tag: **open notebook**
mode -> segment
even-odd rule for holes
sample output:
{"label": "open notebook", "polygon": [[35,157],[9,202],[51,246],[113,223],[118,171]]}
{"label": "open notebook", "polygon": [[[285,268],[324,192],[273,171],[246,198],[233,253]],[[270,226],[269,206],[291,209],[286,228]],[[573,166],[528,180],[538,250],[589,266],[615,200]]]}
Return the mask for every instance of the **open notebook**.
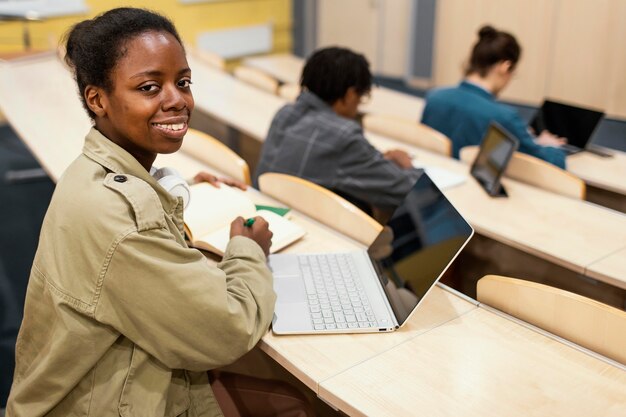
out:
{"label": "open notebook", "polygon": [[257,216],[261,216],[268,221],[270,230],[273,232],[272,245],[269,252],[274,253],[304,236],[305,232],[300,226],[272,211],[264,210],[257,210],[254,204],[243,191],[222,184],[217,188],[207,183],[201,183],[190,186],[191,196],[189,204],[184,213],[185,229],[193,246],[223,256],[230,238],[230,224],[238,215],[245,219]]}

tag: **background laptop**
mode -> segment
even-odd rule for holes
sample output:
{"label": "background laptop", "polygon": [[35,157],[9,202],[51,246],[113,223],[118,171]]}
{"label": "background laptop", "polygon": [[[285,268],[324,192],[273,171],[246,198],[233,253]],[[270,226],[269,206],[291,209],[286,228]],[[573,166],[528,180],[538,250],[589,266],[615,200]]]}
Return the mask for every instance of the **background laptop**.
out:
{"label": "background laptop", "polygon": [[472,175],[481,185],[486,192],[491,196],[507,196],[506,192],[500,182],[500,180],[513,154],[519,146],[519,142],[516,138],[497,123],[491,123],[486,134],[481,143],[479,151],[476,158],[473,163],[470,171]]}
{"label": "background laptop", "polygon": [[402,205],[397,209],[386,227],[368,249],[342,253],[304,254],[275,254],[269,256],[269,264],[274,276],[274,286],[277,296],[273,326],[274,334],[374,332],[395,330],[405,323],[427,293],[434,285],[472,236],[474,231],[424,172],[407,195]]}
{"label": "background laptop", "polygon": [[598,124],[604,115],[604,112],[579,107],[549,100],[545,100],[530,124],[538,136],[544,129],[558,136],[567,138],[568,143],[560,147],[569,155],[584,150],[587,144]]}

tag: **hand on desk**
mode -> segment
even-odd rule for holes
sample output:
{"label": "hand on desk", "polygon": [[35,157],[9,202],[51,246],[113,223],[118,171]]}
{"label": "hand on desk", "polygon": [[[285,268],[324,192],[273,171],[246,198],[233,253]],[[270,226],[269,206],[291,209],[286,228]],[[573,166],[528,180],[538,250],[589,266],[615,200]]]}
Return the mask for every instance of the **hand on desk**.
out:
{"label": "hand on desk", "polygon": [[230,238],[237,236],[242,236],[247,237],[255,241],[261,248],[266,256],[268,256],[270,247],[272,242],[271,241],[273,234],[269,229],[267,221],[261,216],[254,217],[254,221],[250,226],[246,226],[246,219],[239,216],[231,223]]}
{"label": "hand on desk", "polygon": [[535,138],[535,143],[542,146],[546,146],[559,147],[567,143],[567,139],[563,137],[559,137],[553,134],[546,130],[543,130],[540,135]]}
{"label": "hand on desk", "polygon": [[194,178],[194,183],[206,182],[218,188],[220,183],[223,183],[229,186],[235,187],[245,191],[247,188],[246,184],[237,180],[222,177],[222,178],[216,176],[207,172],[201,171]]}
{"label": "hand on desk", "polygon": [[412,163],[412,159],[410,155],[406,152],[402,150],[394,149],[393,150],[389,150],[384,153],[385,159],[389,160],[394,163],[398,166],[403,169],[409,169],[413,167]]}

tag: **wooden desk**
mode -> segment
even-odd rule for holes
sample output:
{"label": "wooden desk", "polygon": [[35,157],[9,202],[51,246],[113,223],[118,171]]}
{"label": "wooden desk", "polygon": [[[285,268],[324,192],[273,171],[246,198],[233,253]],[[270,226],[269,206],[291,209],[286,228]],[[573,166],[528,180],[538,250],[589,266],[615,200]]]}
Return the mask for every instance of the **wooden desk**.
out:
{"label": "wooden desk", "polygon": [[76,85],[67,69],[63,66],[54,53],[51,52],[0,64],[0,109],[18,135],[26,144],[45,171],[55,183],[67,166],[80,154],[85,136],[89,130],[91,123],[79,100]]}
{"label": "wooden desk", "polygon": [[626,196],[626,153],[616,150],[610,150],[614,157],[602,157],[586,152],[582,152],[572,155],[567,158],[567,170],[581,178],[589,185]]}
{"label": "wooden desk", "polygon": [[[468,176],[465,183],[445,191],[446,195],[472,225],[478,233],[584,275],[587,266],[626,246],[626,215],[592,204],[558,195],[509,179],[504,179],[503,183],[509,195],[506,199],[490,198],[469,174],[469,167],[457,160],[440,156],[410,145],[394,141],[371,133],[367,133],[368,140],[381,151],[399,147],[414,155],[420,163],[436,166]],[[626,276],[613,278],[626,283]]]}
{"label": "wooden desk", "polygon": [[483,308],[477,308],[427,332],[421,333],[401,344],[321,382],[318,395],[327,402],[351,416],[407,416],[412,415],[449,416],[624,416],[626,412],[626,368],[617,367],[594,358],[569,346]]}
{"label": "wooden desk", "polygon": [[398,331],[386,334],[355,334],[284,336],[277,336],[269,333],[262,340],[261,349],[303,382],[314,391],[318,393],[318,386],[321,382],[410,339],[441,325],[476,308],[476,303],[473,303],[439,287],[435,287],[406,325]]}
{"label": "wooden desk", "polygon": [[[372,113],[392,115],[415,121],[420,121],[423,108],[425,103],[423,99],[407,94],[398,92],[389,88],[374,86],[371,93],[371,99],[367,103],[360,106],[360,111],[364,113]],[[248,58],[243,61],[244,65],[256,68],[284,83],[299,84],[303,66],[304,66],[304,60],[296,56],[289,54],[277,54]]]}
{"label": "wooden desk", "polygon": [[587,185],[587,200],[622,212],[626,214],[626,153],[616,150],[609,150],[614,156],[608,158],[595,155],[588,152],[582,152],[572,155],[567,158],[567,169],[585,181]]}
{"label": "wooden desk", "polygon": [[626,247],[623,248],[597,261],[590,264],[587,268],[585,274],[590,277],[605,282],[610,283],[615,286],[626,289]]}
{"label": "wooden desk", "polygon": [[299,84],[302,71],[305,61],[301,58],[291,54],[271,54],[273,55],[268,55],[246,58],[242,61],[244,65],[258,69],[262,71],[283,83],[295,84]]}

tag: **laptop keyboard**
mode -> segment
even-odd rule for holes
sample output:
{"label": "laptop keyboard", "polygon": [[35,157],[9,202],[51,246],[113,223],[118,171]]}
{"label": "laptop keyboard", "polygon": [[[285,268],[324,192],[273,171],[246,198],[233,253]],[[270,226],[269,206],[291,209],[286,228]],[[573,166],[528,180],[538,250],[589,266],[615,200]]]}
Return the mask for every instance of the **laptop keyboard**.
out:
{"label": "laptop keyboard", "polygon": [[361,281],[356,272],[354,261],[350,255],[340,253],[336,254],[310,255],[298,255],[300,267],[305,284],[310,314],[315,330],[326,330],[377,327],[377,322]]}

